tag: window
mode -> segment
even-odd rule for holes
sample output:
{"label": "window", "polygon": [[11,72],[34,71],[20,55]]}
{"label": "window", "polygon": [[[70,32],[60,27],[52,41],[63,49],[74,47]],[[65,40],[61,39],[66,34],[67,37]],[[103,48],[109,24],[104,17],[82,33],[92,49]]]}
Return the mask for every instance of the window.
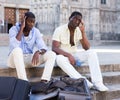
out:
{"label": "window", "polygon": [[106,4],[106,0],[101,0],[101,4]]}

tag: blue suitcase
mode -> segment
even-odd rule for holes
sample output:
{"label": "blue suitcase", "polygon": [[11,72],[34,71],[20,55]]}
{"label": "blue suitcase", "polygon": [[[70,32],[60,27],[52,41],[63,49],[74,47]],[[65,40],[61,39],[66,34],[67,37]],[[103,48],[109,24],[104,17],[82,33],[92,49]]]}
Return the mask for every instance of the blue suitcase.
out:
{"label": "blue suitcase", "polygon": [[0,100],[29,100],[30,91],[30,87],[31,87],[28,81],[23,80],[19,79],[18,79],[15,77],[2,77],[1,75],[0,80]]}

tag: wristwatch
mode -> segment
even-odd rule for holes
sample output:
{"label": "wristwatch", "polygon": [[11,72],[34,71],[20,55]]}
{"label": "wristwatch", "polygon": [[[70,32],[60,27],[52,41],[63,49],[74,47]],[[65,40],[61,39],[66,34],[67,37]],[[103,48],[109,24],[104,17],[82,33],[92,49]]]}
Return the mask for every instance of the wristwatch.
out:
{"label": "wristwatch", "polygon": [[39,54],[42,54],[40,55],[44,54],[44,51],[40,50],[37,51],[39,51]]}

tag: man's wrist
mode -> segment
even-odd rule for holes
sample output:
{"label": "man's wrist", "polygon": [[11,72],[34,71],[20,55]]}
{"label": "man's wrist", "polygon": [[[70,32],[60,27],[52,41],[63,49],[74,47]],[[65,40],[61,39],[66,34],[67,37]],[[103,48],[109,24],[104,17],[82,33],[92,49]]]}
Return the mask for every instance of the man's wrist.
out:
{"label": "man's wrist", "polygon": [[45,50],[38,50],[40,52],[38,53],[42,55],[47,51]]}
{"label": "man's wrist", "polygon": [[85,33],[85,31],[82,31],[80,32]]}

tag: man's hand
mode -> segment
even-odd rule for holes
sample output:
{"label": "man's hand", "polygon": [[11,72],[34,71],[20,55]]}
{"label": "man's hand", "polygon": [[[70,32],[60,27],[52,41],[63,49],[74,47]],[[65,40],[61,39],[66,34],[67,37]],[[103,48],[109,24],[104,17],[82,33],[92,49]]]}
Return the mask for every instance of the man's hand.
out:
{"label": "man's hand", "polygon": [[83,20],[82,20],[79,26],[80,29],[82,33],[85,33],[85,26]]}
{"label": "man's hand", "polygon": [[90,44],[87,38],[85,31],[85,26],[83,20],[82,20],[79,26],[80,29],[82,34],[82,39],[80,41],[82,45],[83,49],[88,50],[90,48]]}
{"label": "man's hand", "polygon": [[70,54],[68,57],[69,60],[72,65],[75,65],[75,58]]}
{"label": "man's hand", "polygon": [[39,55],[40,57],[39,51],[36,51],[33,56],[32,61],[32,65],[37,66],[37,65],[39,62]]}
{"label": "man's hand", "polygon": [[21,39],[23,32],[24,27],[25,29],[25,24],[26,16],[25,16],[22,21],[21,24],[20,30],[19,31],[16,37],[17,40],[21,41]]}
{"label": "man's hand", "polygon": [[23,30],[25,27],[25,23],[26,17],[25,15],[21,22],[21,29]]}

